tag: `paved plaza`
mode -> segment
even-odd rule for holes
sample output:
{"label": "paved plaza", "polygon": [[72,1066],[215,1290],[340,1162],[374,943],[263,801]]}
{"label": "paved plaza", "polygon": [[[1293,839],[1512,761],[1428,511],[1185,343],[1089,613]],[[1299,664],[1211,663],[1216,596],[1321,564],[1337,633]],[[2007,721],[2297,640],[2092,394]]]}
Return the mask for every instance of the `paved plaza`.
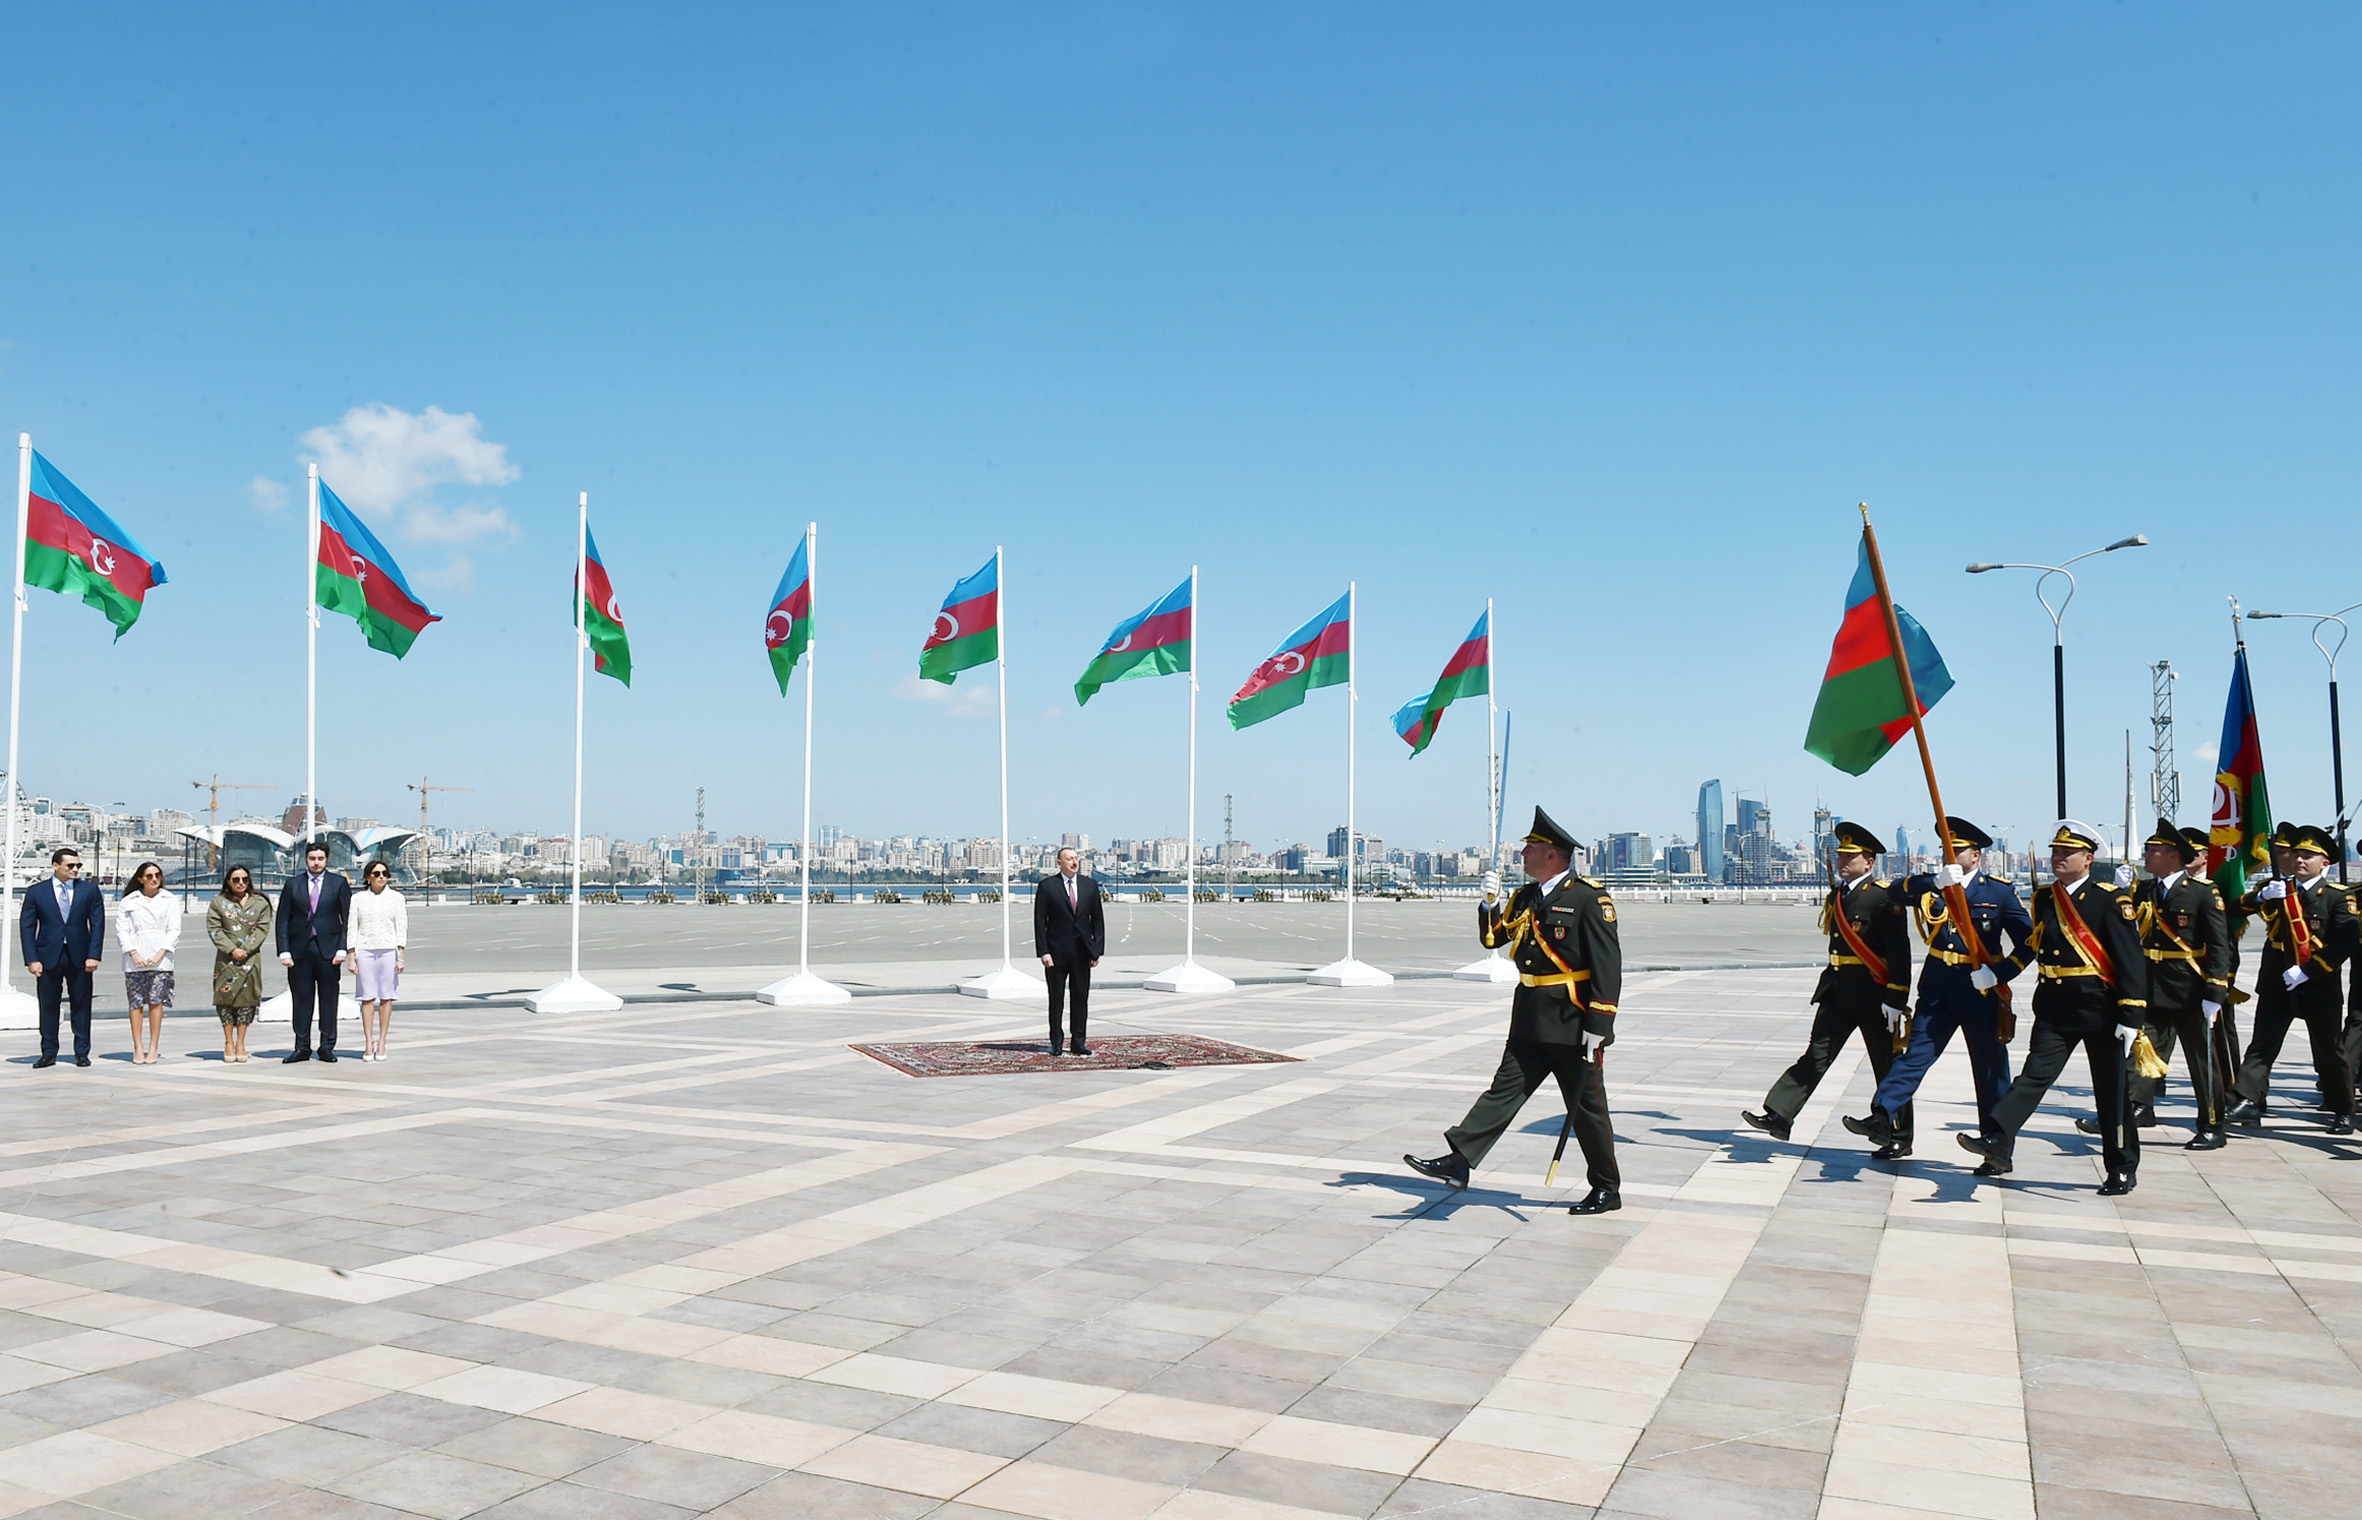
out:
{"label": "paved plaza", "polygon": [[1037,1009],[933,995],[874,996],[818,1013],[719,1001],[545,1019],[498,1007],[402,1014],[389,1063],[279,1066],[286,1030],[257,1027],[255,1065],[222,1066],[192,1020],[174,1020],[161,1066],[132,1068],[115,1022],[92,1069],[27,1070],[33,1036],[8,1033],[0,1162],[0,1513],[56,1517],[618,1517],[1305,1520],[1309,1517],[2131,1517],[2348,1516],[2361,1472],[2362,1164],[2304,1115],[2296,1068],[2266,1134],[2205,1157],[2153,1142],[2133,1196],[2098,1199],[2097,1145],[2070,1128],[2084,1089],[2060,1087],[2021,1143],[2011,1184],[1977,1183],[1946,1133],[1969,1117],[1960,1058],[1941,1063],[1920,1105],[1921,1160],[1877,1165],[1835,1120],[1865,1106],[1868,1071],[1851,1050],[1783,1145],[1732,1127],[1802,1043],[1809,970],[1692,970],[1633,976],[1607,1069],[1627,1182],[1622,1213],[1575,1220],[1580,1161],[1543,1183],[1560,1107],[1546,1091],[1461,1196],[1403,1172],[1401,1152],[1432,1153],[1492,1068],[1505,1022],[1505,990],[1431,979],[1363,993],[1271,984],[1200,1002],[1115,990],[1097,1000],[1094,1035],[1188,1032],[1298,1058],[1286,1065],[913,1079],[847,1045],[1033,1036]]}

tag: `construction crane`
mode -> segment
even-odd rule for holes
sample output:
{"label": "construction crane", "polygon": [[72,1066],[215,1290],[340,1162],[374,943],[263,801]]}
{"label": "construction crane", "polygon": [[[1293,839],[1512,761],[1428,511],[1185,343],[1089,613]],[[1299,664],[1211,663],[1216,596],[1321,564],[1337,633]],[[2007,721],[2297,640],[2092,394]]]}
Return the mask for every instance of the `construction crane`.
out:
{"label": "construction crane", "polygon": [[210,779],[191,782],[192,788],[209,790],[210,870],[218,871],[220,866],[219,791],[244,789],[277,790],[274,784],[230,783],[221,782],[216,772]]}
{"label": "construction crane", "polygon": [[428,817],[430,794],[434,792],[472,792],[473,787],[431,784],[431,778],[423,776],[419,783],[406,783],[406,788],[420,793],[421,819],[418,839],[420,881],[425,881],[428,850]]}

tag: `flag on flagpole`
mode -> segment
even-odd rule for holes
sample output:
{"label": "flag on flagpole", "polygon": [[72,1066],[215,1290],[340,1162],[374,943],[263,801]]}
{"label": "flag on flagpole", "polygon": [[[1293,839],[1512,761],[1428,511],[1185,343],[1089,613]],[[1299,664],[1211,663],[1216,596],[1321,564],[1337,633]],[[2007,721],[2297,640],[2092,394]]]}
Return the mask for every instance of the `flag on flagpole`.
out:
{"label": "flag on flagpole", "polygon": [[1486,695],[1489,691],[1491,655],[1488,609],[1454,653],[1429,693],[1397,710],[1392,719],[1397,735],[1410,745],[1413,758],[1423,751],[1433,738],[1446,706],[1462,696]]}
{"label": "flag on flagpole", "polygon": [[999,655],[999,558],[997,554],[977,573],[957,583],[945,600],[921,652],[919,673],[923,678],[951,685],[960,671],[993,661]]}
{"label": "flag on flagpole", "polygon": [[[1869,769],[1911,728],[1913,716],[1904,700],[1893,641],[1879,597],[1865,533],[1839,628],[1810,721],[1804,748],[1841,770],[1858,777]],[[1894,608],[1922,716],[1955,684],[1930,637],[1899,604]]]}
{"label": "flag on flagpole", "polygon": [[809,539],[801,537],[774,596],[766,621],[765,640],[769,658],[782,696],[787,695],[793,671],[812,639],[812,593],[807,553]]}
{"label": "flag on flagpole", "polygon": [[631,658],[624,622],[606,568],[586,524],[584,530],[588,594],[582,598],[583,631],[595,655],[595,669],[630,686]]}
{"label": "flag on flagpole", "polygon": [[1352,598],[1350,592],[1288,636],[1277,650],[1256,668],[1228,705],[1228,719],[1233,729],[1242,729],[1302,704],[1311,689],[1344,683],[1350,678],[1350,606]]}
{"label": "flag on flagpole", "polygon": [[2235,905],[2246,891],[2249,874],[2270,869],[2269,839],[2274,827],[2244,643],[2238,645],[2220,738],[2209,837],[2209,872],[2228,902]]}
{"label": "flag on flagpole", "polygon": [[1190,671],[1193,627],[1192,580],[1186,579],[1167,596],[1117,626],[1074,687],[1081,706],[1106,685],[1130,679]]}
{"label": "flag on flagpole", "polygon": [[316,600],[321,607],[355,617],[371,647],[403,658],[426,625],[442,620],[417,598],[392,557],[372,533],[322,480],[319,485],[320,531],[316,572]]}
{"label": "flag on flagpole", "polygon": [[118,640],[139,618],[148,589],[166,583],[165,569],[142,549],[93,502],[36,451],[32,452],[25,566],[26,585],[79,596],[84,603],[101,611],[115,628]]}

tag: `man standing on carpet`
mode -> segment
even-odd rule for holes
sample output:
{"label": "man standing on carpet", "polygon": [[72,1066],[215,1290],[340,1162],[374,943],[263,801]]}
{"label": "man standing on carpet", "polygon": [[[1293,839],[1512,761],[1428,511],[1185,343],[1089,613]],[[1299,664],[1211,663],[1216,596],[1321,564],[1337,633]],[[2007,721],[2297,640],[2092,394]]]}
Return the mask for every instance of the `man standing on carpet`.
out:
{"label": "man standing on carpet", "polygon": [[1079,851],[1068,846],[1057,853],[1058,872],[1037,883],[1034,912],[1036,951],[1047,973],[1049,1050],[1054,1057],[1061,1052],[1064,996],[1072,986],[1072,1055],[1087,1056],[1086,1031],[1091,970],[1103,955],[1106,935],[1102,900],[1096,880],[1081,873]]}
{"label": "man standing on carpet", "polygon": [[1620,1178],[1599,1055],[1611,1043],[1620,990],[1621,959],[1615,908],[1604,885],[1571,873],[1575,841],[1538,807],[1521,858],[1531,880],[1503,905],[1498,874],[1487,872],[1479,915],[1479,940],[1488,948],[1508,947],[1519,974],[1508,1038],[1495,1078],[1458,1126],[1446,1132],[1447,1152],[1434,1158],[1403,1157],[1411,1168],[1460,1189],[1546,1077],[1556,1077],[1587,1164],[1590,1192],[1569,1209],[1578,1216],[1620,1209]]}

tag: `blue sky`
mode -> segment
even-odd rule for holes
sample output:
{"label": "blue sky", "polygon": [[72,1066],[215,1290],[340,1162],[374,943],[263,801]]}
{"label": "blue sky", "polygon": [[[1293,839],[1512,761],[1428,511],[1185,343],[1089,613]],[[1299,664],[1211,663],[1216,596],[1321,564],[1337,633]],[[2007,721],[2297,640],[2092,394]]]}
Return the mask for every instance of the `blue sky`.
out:
{"label": "blue sky", "polygon": [[[2067,622],[2075,811],[2120,817],[2124,729],[2145,746],[2150,661],[2177,666],[2187,821],[2201,817],[2231,652],[2224,597],[2329,610],[2351,600],[2357,339],[2355,13],[2335,8],[1305,6],[455,7],[19,8],[0,152],[19,213],[0,271],[0,425],[20,430],[165,561],[173,580],[119,646],[96,614],[37,593],[27,625],[27,782],[95,802],[186,803],[193,776],[301,784],[301,459],[318,456],[446,619],[399,665],[332,620],[323,631],[323,796],[333,812],[410,817],[404,777],[467,783],[439,819],[559,830],[568,809],[568,566],[575,492],[584,490],[635,641],[635,688],[593,683],[587,825],[635,837],[685,827],[700,784],[716,828],[793,834],[801,704],[779,701],[759,642],[764,603],[805,520],[821,522],[818,818],[862,832],[990,833],[997,823],[988,681],[922,694],[915,656],[942,593],[1007,543],[1015,834],[1180,832],[1184,683],[1119,685],[1078,711],[1070,688],[1108,630],[1202,564],[1201,833],[1236,792],[1240,835],[1263,846],[1319,835],[1343,817],[1341,693],[1237,735],[1221,703],[1282,635],[1359,580],[1361,824],[1397,843],[1470,840],[1481,830],[1482,723],[1459,708],[1416,762],[1385,725],[1496,597],[1502,700],[1517,713],[1511,809],[1542,803],[1578,831],[1686,832],[1699,780],[1770,798],[1783,833],[1801,832],[1815,795],[1886,830],[1927,812],[1905,753],[1855,781],[1799,747],[1869,500],[1899,589],[1960,680],[1931,725],[1953,810],[2029,834],[2050,818],[2048,630],[2027,577],[1962,575],[1969,559],[2055,559],[2140,531],[2154,546],[2094,562]],[[2274,799],[2305,819],[2330,814],[2323,662],[2289,624],[2252,641]]]}

